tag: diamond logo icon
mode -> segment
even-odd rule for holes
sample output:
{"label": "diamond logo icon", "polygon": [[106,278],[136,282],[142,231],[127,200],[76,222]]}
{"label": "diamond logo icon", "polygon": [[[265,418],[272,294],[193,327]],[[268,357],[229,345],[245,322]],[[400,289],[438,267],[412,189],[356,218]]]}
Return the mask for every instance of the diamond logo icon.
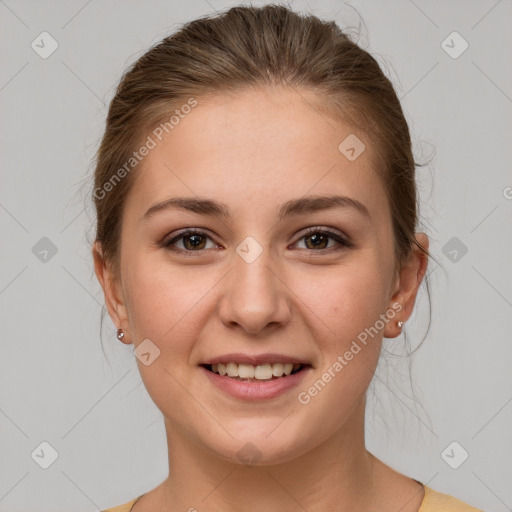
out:
{"label": "diamond logo icon", "polygon": [[442,251],[449,260],[455,263],[459,262],[465,255],[468,251],[468,247],[457,237],[453,237],[442,247]]}
{"label": "diamond logo icon", "polygon": [[52,445],[46,441],[43,441],[35,448],[31,454],[31,458],[43,469],[47,469],[57,460],[58,456],[58,452],[54,449]]}
{"label": "diamond logo icon", "polygon": [[238,246],[236,251],[242,258],[247,263],[251,263],[255,261],[259,257],[263,251],[263,249],[261,246],[253,237],[249,236],[244,239]]}
{"label": "diamond logo icon", "polygon": [[157,345],[153,343],[150,339],[144,339],[134,350],[134,354],[140,362],[146,366],[151,365],[160,355],[160,350]]}
{"label": "diamond logo icon", "polygon": [[59,45],[57,41],[47,32],[43,31],[32,41],[31,46],[34,51],[43,59],[49,58],[57,49]]}
{"label": "diamond logo icon", "polygon": [[453,59],[457,59],[466,51],[469,46],[468,42],[463,38],[461,34],[456,31],[452,31],[441,43],[441,48]]}
{"label": "diamond logo icon", "polygon": [[459,442],[453,441],[443,450],[441,454],[441,458],[453,469],[457,469],[469,458],[469,454]]}
{"label": "diamond logo icon", "polygon": [[349,161],[355,161],[365,150],[365,144],[354,134],[350,134],[339,144],[338,149]]}
{"label": "diamond logo icon", "polygon": [[262,455],[261,451],[252,443],[248,441],[237,453],[237,458],[243,463],[248,466],[251,466],[261,459]]}
{"label": "diamond logo icon", "polygon": [[57,247],[48,237],[42,237],[32,248],[32,252],[42,263],[46,263],[51,260],[57,252]]}

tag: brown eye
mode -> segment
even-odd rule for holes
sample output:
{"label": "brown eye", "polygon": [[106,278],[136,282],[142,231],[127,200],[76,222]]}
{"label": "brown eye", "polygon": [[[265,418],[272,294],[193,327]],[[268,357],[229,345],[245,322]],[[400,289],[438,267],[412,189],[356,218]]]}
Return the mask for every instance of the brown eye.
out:
{"label": "brown eye", "polygon": [[[201,230],[195,229],[190,229],[182,232],[167,242],[162,243],[163,247],[169,250],[187,256],[195,254],[192,253],[201,253],[207,248],[206,245],[208,240],[212,240],[211,237]],[[182,247],[177,246],[181,241]],[[217,244],[213,244],[214,247]]]}
{"label": "brown eye", "polygon": [[[305,241],[306,239],[306,246],[308,246],[308,248],[318,248],[322,249],[326,248],[326,244],[328,244],[329,239],[328,235],[327,237],[324,233],[314,233],[316,234],[304,236]],[[308,241],[312,242],[311,243],[312,247],[309,247]]]}
{"label": "brown eye", "polygon": [[305,242],[306,249],[309,249],[321,251],[333,248],[336,250],[333,246],[329,247],[328,245],[330,240],[334,240],[340,247],[341,244],[341,249],[351,247],[350,243],[343,237],[339,233],[317,227],[307,229],[309,230],[304,234],[300,240],[304,240]]}
{"label": "brown eye", "polygon": [[[203,249],[204,247],[206,238],[201,235],[197,234],[193,234],[195,235],[187,235],[180,237],[183,239],[185,248],[188,249]],[[189,243],[186,242],[188,241]]]}

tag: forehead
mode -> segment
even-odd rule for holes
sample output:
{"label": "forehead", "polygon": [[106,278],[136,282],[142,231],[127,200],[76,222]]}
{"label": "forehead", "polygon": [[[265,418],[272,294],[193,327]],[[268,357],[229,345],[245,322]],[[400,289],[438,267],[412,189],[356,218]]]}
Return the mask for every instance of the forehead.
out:
{"label": "forehead", "polygon": [[[364,133],[357,132],[349,125],[326,115],[318,106],[318,100],[310,91],[277,88],[271,90],[255,89],[196,98],[197,105],[160,139],[150,134],[156,145],[137,167],[137,184],[128,196],[129,210],[139,217],[152,205],[173,196],[191,196],[212,197],[232,206],[236,213],[256,207],[261,211],[266,206],[275,212],[275,205],[306,195],[346,195],[361,202],[378,217],[388,207],[382,181],[375,171],[375,149]],[[364,149],[355,160],[347,158],[354,153],[345,151],[355,144],[357,153]]]}

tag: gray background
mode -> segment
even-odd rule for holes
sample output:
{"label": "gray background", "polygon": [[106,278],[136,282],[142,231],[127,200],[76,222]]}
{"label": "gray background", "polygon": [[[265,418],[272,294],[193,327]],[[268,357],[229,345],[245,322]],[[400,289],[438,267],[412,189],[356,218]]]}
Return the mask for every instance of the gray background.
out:
{"label": "gray background", "polygon": [[[116,341],[114,326],[107,315],[104,327],[105,360],[99,335],[102,293],[94,275],[88,240],[94,235],[92,208],[84,208],[92,157],[101,137],[107,107],[123,70],[155,43],[187,20],[237,4],[219,0],[173,1],[24,1],[0,0],[1,63],[0,102],[2,119],[0,217],[2,231],[0,293],[2,324],[0,407],[0,511],[92,511],[120,504],[157,486],[167,475],[166,443],[162,417],[141,383],[131,348]],[[306,3],[296,0],[291,6],[354,28],[364,19],[359,43],[376,57],[396,86],[410,124],[417,161],[431,159],[430,165],[418,170],[422,223],[431,238],[431,248],[440,265],[431,265],[433,321],[429,334],[412,361],[416,400],[412,396],[406,367],[397,356],[383,358],[369,396],[367,448],[395,469],[488,511],[512,511],[512,344],[511,187],[512,63],[511,1],[330,1]],[[415,314],[404,329],[411,345],[417,345],[426,332],[429,311],[425,287],[421,289]],[[45,470],[30,456],[45,440],[59,453],[56,461]],[[45,60],[30,45],[45,30],[60,46]],[[470,46],[454,59],[441,44],[455,30]],[[384,342],[389,351],[400,352],[404,337]],[[470,455],[456,470],[449,466],[459,464],[464,450]],[[460,50],[461,40],[448,44]]]}

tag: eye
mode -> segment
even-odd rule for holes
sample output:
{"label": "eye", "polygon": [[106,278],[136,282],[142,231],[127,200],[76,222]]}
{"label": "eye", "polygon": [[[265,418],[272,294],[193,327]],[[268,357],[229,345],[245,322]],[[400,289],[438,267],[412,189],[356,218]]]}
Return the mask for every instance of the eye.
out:
{"label": "eye", "polygon": [[306,249],[313,249],[319,251],[333,248],[326,246],[331,238],[333,240],[344,248],[352,247],[347,239],[339,233],[319,226],[308,228],[308,229],[299,240],[305,240]]}
{"label": "eye", "polygon": [[[162,246],[174,252],[180,253],[186,256],[192,256],[194,252],[201,252],[201,250],[206,248],[206,239],[212,240],[210,236],[204,231],[196,228],[197,229],[187,229],[168,241],[163,243]],[[183,248],[176,247],[177,242],[183,242]]]}
{"label": "eye", "polygon": [[[188,228],[177,235],[168,241],[162,243],[162,247],[185,256],[192,256],[196,253],[201,253],[205,249],[217,247],[210,236],[204,231],[198,228]],[[328,247],[329,240],[333,240],[342,247],[333,250],[338,250],[351,247],[351,243],[340,233],[324,228],[317,226],[308,228],[296,244],[301,240],[305,240],[305,249],[314,249],[314,252],[320,252],[326,250],[333,249],[333,247]],[[213,246],[206,247],[208,239],[213,242]],[[183,247],[177,247],[180,242]]]}

